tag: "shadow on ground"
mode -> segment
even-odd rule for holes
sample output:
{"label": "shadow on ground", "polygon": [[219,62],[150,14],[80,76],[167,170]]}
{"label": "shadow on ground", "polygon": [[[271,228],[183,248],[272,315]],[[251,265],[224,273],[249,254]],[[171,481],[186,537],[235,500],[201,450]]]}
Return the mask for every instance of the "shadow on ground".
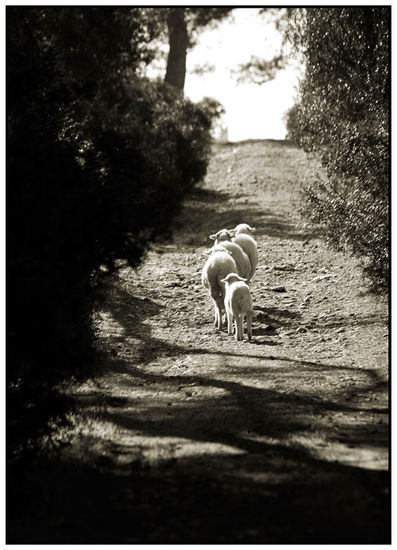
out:
{"label": "shadow on ground", "polygon": [[[207,236],[223,228],[233,228],[243,220],[245,220],[256,228],[256,235],[259,240],[268,237],[274,237],[299,241],[305,241],[320,237],[319,229],[304,230],[291,223],[290,217],[286,214],[276,214],[270,210],[261,209],[248,201],[250,191],[248,186],[239,188],[239,193],[232,193],[201,189],[196,189],[186,204],[176,223],[176,227],[184,227],[184,232],[176,237],[178,243],[191,246],[206,246],[210,242]],[[219,207],[223,204],[234,204],[233,208],[224,209]],[[248,203],[241,205],[238,204],[245,197]]]}
{"label": "shadow on ground", "polygon": [[[109,454],[99,454],[91,465],[83,466],[72,462],[60,464],[36,461],[26,469],[13,469],[10,481],[14,493],[8,495],[9,524],[7,543],[203,543],[250,543],[385,544],[390,541],[388,478],[386,473],[319,459],[300,446],[293,447],[274,442],[305,431],[309,426],[305,418],[332,410],[350,410],[346,405],[303,396],[261,390],[232,382],[197,376],[168,377],[149,375],[120,361],[114,361],[111,367],[115,372],[129,373],[132,378],[124,383],[134,388],[138,377],[149,387],[157,385],[220,388],[226,392],[223,398],[183,401],[171,407],[166,404],[148,404],[142,412],[131,412],[132,403],[125,399],[109,401],[112,411],[105,413],[105,419],[132,433],[140,432],[160,445],[162,438],[181,438],[204,444],[217,443],[233,449],[233,453],[220,452],[179,457],[172,453],[156,464],[136,456],[136,446],[109,442]],[[374,443],[374,432],[347,425],[342,427],[343,437],[357,445]],[[110,457],[131,454],[134,458],[116,469]],[[381,434],[377,445],[385,445],[386,434]],[[316,365],[317,368],[331,369],[335,366]],[[90,440],[89,447],[94,448],[95,442]]]}
{"label": "shadow on ground", "polygon": [[[191,457],[181,461],[166,460],[156,468],[138,461],[116,472],[106,461],[87,467],[76,464],[49,463],[39,460],[30,465],[28,472],[12,470],[10,482],[17,488],[8,499],[10,521],[7,533],[7,543],[89,543],[93,544],[130,543],[244,544],[249,543],[385,544],[390,542],[390,526],[388,513],[387,476],[379,472],[313,461],[300,452],[286,452],[280,461],[280,450],[260,443],[247,455],[224,455]],[[118,448],[117,453],[129,450]],[[18,484],[11,478],[17,476]],[[310,480],[304,479],[309,472]]]}
{"label": "shadow on ground", "polygon": [[[387,409],[365,408],[351,402],[355,392],[383,390],[386,384],[372,369],[359,369],[363,381],[360,386],[339,388],[331,399],[308,393],[302,382],[316,375],[346,375],[358,370],[348,366],[317,363],[281,356],[277,357],[231,352],[210,352],[222,358],[215,377],[200,374],[200,359],[207,365],[207,351],[199,348],[185,348],[154,338],[145,321],[162,307],[152,301],[135,298],[134,307],[120,299],[111,311],[123,328],[126,335],[133,334],[140,340],[139,355],[130,360],[108,359],[104,365],[106,372],[120,378],[118,382],[119,395],[93,391],[79,404],[89,419],[110,422],[125,434],[141,434],[151,444],[165,449],[162,458],[154,461],[131,439],[115,441],[104,436],[92,435],[87,442],[88,461],[84,455],[84,444],[80,449],[82,455],[62,461],[27,457],[29,468],[22,462],[9,469],[7,543],[76,543],[107,544],[111,543],[260,544],[386,544],[390,542],[389,477],[388,472],[350,465],[323,456],[300,438],[326,433],[330,415],[342,413],[347,420],[332,431],[329,442],[345,443],[356,449],[387,448],[388,434],[386,424],[355,422],[362,412],[387,416]],[[169,357],[194,356],[197,360],[197,374],[164,375],[144,370],[144,364],[165,354]],[[280,390],[255,386],[255,380],[296,379],[294,390],[285,391],[286,383],[280,384]],[[163,389],[171,395],[167,399],[139,400],[129,397],[139,386],[160,396]],[[190,442],[192,452],[178,455],[178,441]],[[91,414],[92,406],[103,404],[100,409]],[[115,457],[126,457],[123,463],[115,461]]]}
{"label": "shadow on ground", "polygon": [[262,145],[266,144],[271,146],[274,145],[278,147],[285,147],[289,149],[294,148],[299,149],[298,145],[292,142],[287,140],[271,139],[249,139],[245,140],[232,142],[226,142],[218,144],[217,147],[220,148],[226,147],[227,148],[233,147],[233,148],[247,144],[250,145],[258,144]]}

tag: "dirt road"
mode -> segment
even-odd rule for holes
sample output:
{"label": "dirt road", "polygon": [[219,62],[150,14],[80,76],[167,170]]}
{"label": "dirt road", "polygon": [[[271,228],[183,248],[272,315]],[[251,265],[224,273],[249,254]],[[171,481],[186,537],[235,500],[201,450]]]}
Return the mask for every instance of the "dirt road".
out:
{"label": "dirt road", "polygon": [[[62,436],[70,440],[62,454],[69,469],[65,475],[77,492],[76,500],[64,489],[62,512],[48,522],[47,539],[66,542],[183,543],[385,543],[389,541],[388,436],[388,300],[369,294],[355,260],[329,250],[309,226],[304,226],[297,213],[299,180],[311,176],[304,153],[281,142],[265,141],[216,146],[206,181],[187,202],[172,243],[156,246],[137,273],[126,267],[110,290],[105,308],[96,313],[97,331],[109,356],[97,378],[72,389],[77,408]],[[256,317],[251,341],[236,342],[234,338],[214,330],[212,303],[199,281],[210,243],[209,233],[244,222],[256,226],[260,262],[251,286]]]}

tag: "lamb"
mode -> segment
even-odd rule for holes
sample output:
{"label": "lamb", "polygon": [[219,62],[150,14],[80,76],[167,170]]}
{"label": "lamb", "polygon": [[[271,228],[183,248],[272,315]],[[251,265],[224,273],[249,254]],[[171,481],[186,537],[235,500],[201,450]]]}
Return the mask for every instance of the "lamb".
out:
{"label": "lamb", "polygon": [[238,244],[248,256],[251,264],[251,269],[248,277],[247,278],[249,282],[251,280],[255,272],[258,261],[257,244],[251,233],[255,231],[255,228],[250,227],[248,224],[238,224],[235,229],[228,232],[235,236],[232,238],[232,242]]}
{"label": "lamb", "polygon": [[252,267],[251,262],[249,257],[239,244],[239,243],[232,241],[233,232],[226,229],[222,229],[215,234],[209,236],[210,239],[215,240],[215,246],[220,244],[226,249],[230,252],[236,264],[237,268],[237,273],[241,276],[245,278],[249,281],[251,277]]}
{"label": "lamb", "polygon": [[233,316],[235,320],[235,336],[237,341],[243,340],[243,322],[245,315],[247,319],[247,331],[248,339],[251,340],[252,336],[252,319],[255,315],[252,305],[252,300],[249,288],[245,281],[247,280],[234,273],[229,273],[222,281],[225,285],[226,289],[225,300],[225,305],[228,327],[228,333],[229,335],[233,334]]}
{"label": "lamb", "polygon": [[220,245],[215,245],[212,250],[210,255],[205,264],[202,271],[202,283],[204,287],[208,289],[210,295],[214,303],[215,317],[214,326],[220,331],[222,327],[222,317],[224,308],[225,292],[225,285],[222,281],[229,273],[233,273],[237,271],[236,264],[230,252]]}

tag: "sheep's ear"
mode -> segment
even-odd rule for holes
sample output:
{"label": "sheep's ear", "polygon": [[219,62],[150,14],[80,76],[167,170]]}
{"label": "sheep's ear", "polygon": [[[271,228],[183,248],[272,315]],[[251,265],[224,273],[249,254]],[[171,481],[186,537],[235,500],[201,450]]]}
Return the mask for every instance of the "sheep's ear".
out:
{"label": "sheep's ear", "polygon": [[237,275],[238,279],[245,282],[247,281],[247,278],[244,278]]}
{"label": "sheep's ear", "polygon": [[209,238],[212,240],[216,240],[217,238],[217,234],[212,234],[214,235],[210,235]]}
{"label": "sheep's ear", "polygon": [[221,279],[220,282],[226,283],[227,282],[227,278],[223,279]]}

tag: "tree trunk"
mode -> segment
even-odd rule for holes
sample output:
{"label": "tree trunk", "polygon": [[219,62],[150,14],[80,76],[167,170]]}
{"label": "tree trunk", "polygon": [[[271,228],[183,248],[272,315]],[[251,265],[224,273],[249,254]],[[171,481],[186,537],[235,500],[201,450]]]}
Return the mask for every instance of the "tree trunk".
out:
{"label": "tree trunk", "polygon": [[178,89],[183,94],[186,70],[186,59],[188,43],[188,36],[185,18],[185,8],[170,8],[167,21],[169,40],[169,49],[165,81]]}

